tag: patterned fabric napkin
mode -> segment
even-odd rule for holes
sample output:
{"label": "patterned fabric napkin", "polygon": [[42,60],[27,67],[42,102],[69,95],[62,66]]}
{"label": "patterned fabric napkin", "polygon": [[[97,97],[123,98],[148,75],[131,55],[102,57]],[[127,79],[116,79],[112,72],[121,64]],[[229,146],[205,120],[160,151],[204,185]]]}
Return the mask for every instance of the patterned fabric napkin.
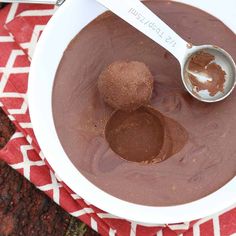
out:
{"label": "patterned fabric napkin", "polygon": [[56,7],[49,5],[41,5],[19,4],[15,4],[9,5],[0,11],[0,105],[17,128],[17,130],[5,148],[0,151],[0,158],[4,160],[13,168],[22,174],[38,188],[43,191],[58,204],[71,214],[83,221],[97,231],[102,235],[135,236],[169,236],[176,235],[191,236],[204,235],[202,236],[220,235],[227,236],[232,235],[236,235],[236,205],[219,214],[201,220],[188,223],[182,223],[171,225],[163,225],[155,227],[148,227],[116,217],[97,208],[84,200],[79,196],[74,193],[59,179],[57,175],[49,165],[38,145],[32,129],[28,110],[27,97],[28,75],[30,66],[30,62],[37,42],[46,24],[55,11]]}

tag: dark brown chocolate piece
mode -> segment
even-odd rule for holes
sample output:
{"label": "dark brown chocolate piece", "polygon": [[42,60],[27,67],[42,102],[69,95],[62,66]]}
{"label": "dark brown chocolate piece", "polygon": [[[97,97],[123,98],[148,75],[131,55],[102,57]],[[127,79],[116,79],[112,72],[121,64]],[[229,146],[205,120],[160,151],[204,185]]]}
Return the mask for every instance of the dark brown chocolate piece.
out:
{"label": "dark brown chocolate piece", "polygon": [[[236,149],[235,145],[236,135],[236,92],[231,93],[230,98],[215,104],[207,104],[197,101],[185,91],[181,79],[180,67],[178,61],[161,47],[112,13],[105,13],[90,24],[71,42],[61,61],[56,75],[52,100],[53,113],[57,133],[64,149],[70,159],[79,171],[95,185],[114,196],[135,203],[154,206],[172,205],[190,202],[205,196],[220,188],[236,175]],[[97,86],[97,80],[103,69],[113,62],[118,60],[143,61],[150,69],[154,78],[154,89],[150,104],[165,116],[177,123],[188,133],[188,140],[182,148],[183,139],[175,146],[176,150],[172,156],[161,163],[148,165],[127,161],[122,159],[110,149],[104,135],[104,131],[106,123],[113,112],[101,99]],[[202,11],[173,1],[155,1],[145,3],[149,7],[186,40],[191,42],[195,45],[210,43],[218,45],[228,51],[236,60],[235,34],[228,29],[222,22]],[[176,129],[180,127],[173,124],[169,128],[173,142],[177,144],[183,130]]]}
{"label": "dark brown chocolate piece", "polygon": [[153,77],[147,66],[143,62],[131,61],[130,62],[124,61],[117,61],[105,68],[99,77],[98,83],[98,87],[99,91],[105,102],[115,109],[127,110],[131,111],[136,109],[143,105],[148,104],[150,100],[152,94],[153,86]]}

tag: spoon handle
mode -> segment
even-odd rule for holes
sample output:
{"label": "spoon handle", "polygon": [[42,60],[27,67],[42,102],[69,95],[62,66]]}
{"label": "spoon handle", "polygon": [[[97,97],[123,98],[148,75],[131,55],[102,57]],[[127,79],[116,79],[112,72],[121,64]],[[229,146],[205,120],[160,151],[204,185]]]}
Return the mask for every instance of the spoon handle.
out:
{"label": "spoon handle", "polygon": [[96,0],[100,3],[134,27],[163,47],[176,57],[182,65],[186,54],[187,48],[188,43],[183,39],[175,32],[165,23],[157,16],[142,3],[138,0]]}

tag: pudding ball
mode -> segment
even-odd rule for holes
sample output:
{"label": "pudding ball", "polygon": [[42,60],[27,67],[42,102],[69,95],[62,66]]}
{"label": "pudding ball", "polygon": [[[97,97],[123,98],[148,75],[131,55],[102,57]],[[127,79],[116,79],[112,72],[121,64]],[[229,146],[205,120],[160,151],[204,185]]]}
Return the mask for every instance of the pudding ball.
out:
{"label": "pudding ball", "polygon": [[116,61],[104,69],[100,75],[98,81],[98,88],[101,95],[104,101],[113,108],[116,109],[128,111],[132,111],[138,109],[140,106],[148,104],[152,95],[153,87],[153,77],[148,67],[144,63],[136,61],[129,61],[131,62],[123,61]]}

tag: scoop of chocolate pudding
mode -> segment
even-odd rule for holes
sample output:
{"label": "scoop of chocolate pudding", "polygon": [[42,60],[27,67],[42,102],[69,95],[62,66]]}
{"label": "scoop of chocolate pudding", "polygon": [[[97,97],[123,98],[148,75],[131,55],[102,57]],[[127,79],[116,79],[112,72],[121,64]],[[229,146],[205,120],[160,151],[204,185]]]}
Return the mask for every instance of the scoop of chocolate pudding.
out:
{"label": "scoop of chocolate pudding", "polygon": [[148,104],[150,100],[152,94],[153,86],[153,78],[151,73],[148,68],[144,63],[136,61],[132,61],[128,62],[124,61],[118,61],[113,63],[107,67],[103,70],[99,77],[98,83],[98,87],[99,91],[105,102],[115,109],[128,110],[132,111],[143,105]]}
{"label": "scoop of chocolate pudding", "polygon": [[[66,153],[77,169],[96,186],[114,196],[127,201],[140,204],[154,206],[165,206],[185,203],[196,200],[205,196],[220,188],[236,175],[236,128],[236,92],[235,90],[227,100],[214,104],[208,104],[202,103],[191,97],[184,89],[181,79],[180,67],[178,61],[162,48],[119,18],[112,13],[108,12],[99,17],[83,29],[68,46],[61,61],[56,74],[52,98],[53,115],[58,136]],[[98,91],[97,80],[102,71],[115,61],[141,61],[150,68],[154,79],[154,89],[150,104],[162,114],[171,120],[168,126],[169,140],[173,146],[171,156],[160,163],[145,165],[124,160],[110,148],[105,138],[104,130],[107,122],[115,111],[105,104]],[[220,21],[207,13],[192,7],[172,1],[163,1],[155,0],[146,2],[147,6],[184,38],[195,45],[214,44],[225,49],[236,59],[236,36]],[[185,136],[181,134],[187,132],[187,141],[183,142]],[[179,137],[183,138],[178,144]]]}

